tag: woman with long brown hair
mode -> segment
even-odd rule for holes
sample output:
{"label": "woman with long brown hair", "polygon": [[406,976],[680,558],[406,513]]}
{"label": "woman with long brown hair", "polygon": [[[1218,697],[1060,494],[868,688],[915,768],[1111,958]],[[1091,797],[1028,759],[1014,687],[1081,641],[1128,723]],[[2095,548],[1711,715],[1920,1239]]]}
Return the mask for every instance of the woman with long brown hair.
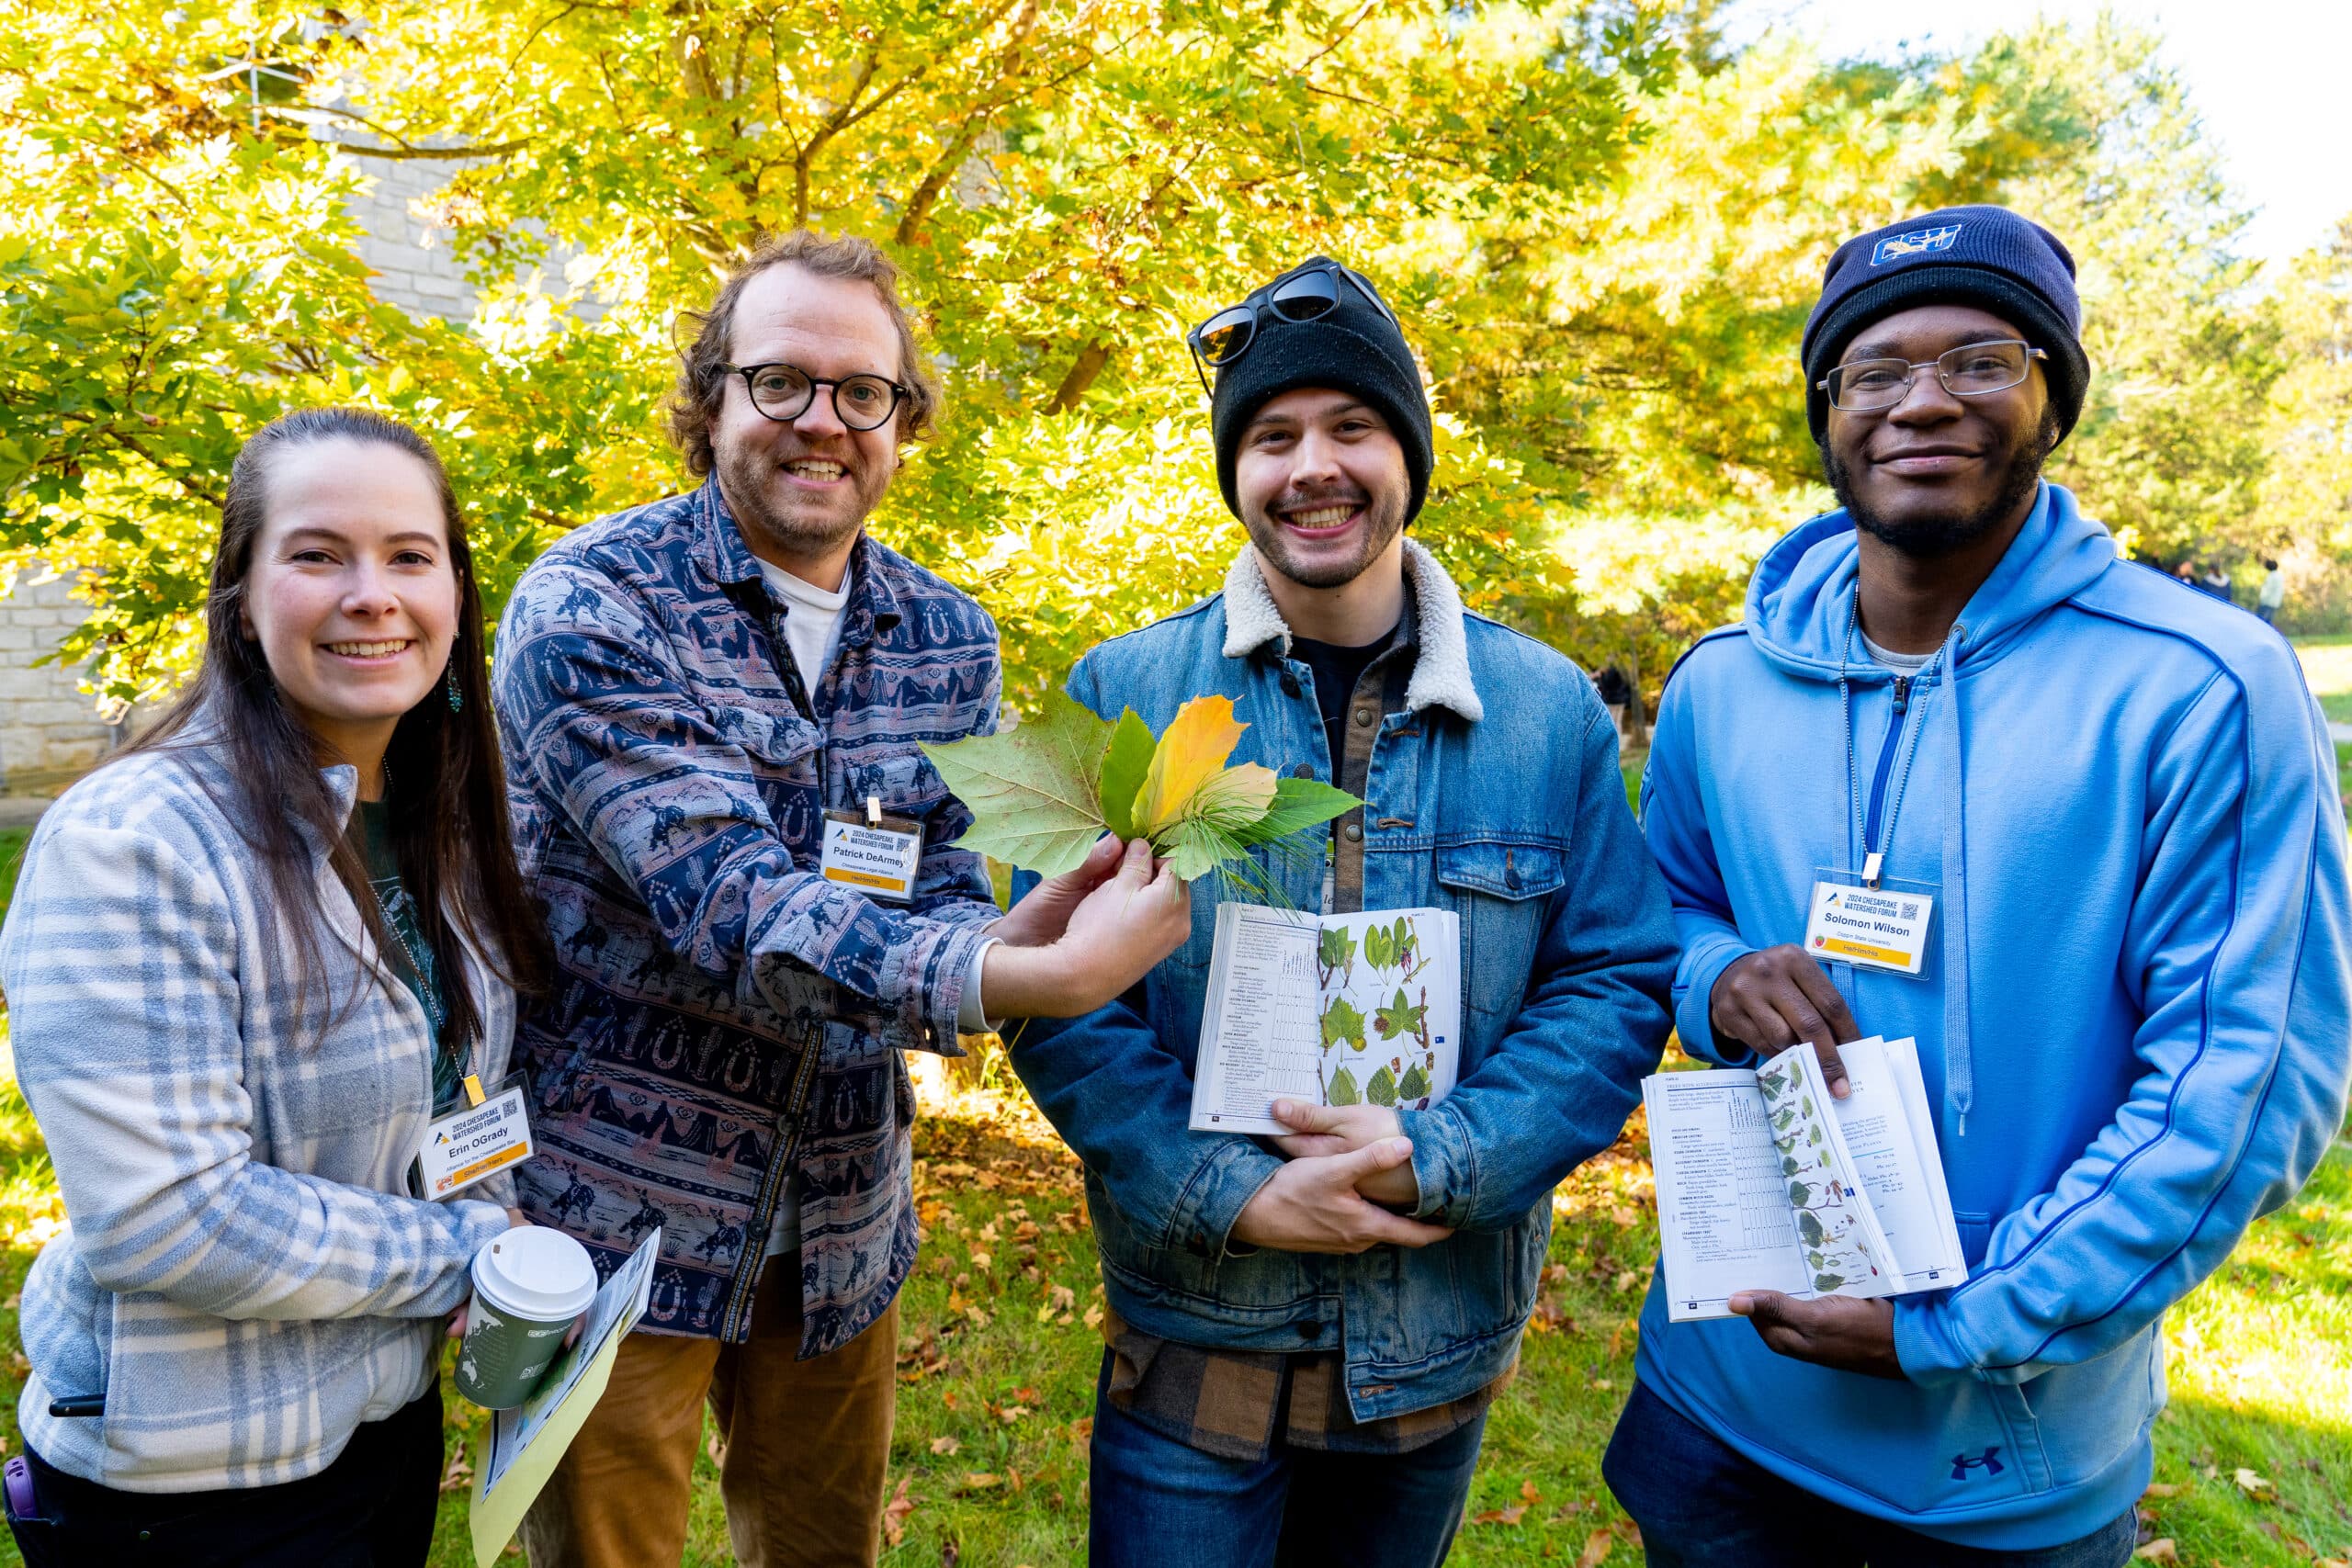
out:
{"label": "woman with long brown hair", "polygon": [[208,605],[206,657],[193,685],[142,740],[65,793],[35,832],[0,948],[18,1077],[48,1142],[71,1224],[43,1249],[23,1288],[25,1472],[10,1474],[8,1515],[28,1563],[417,1564],[428,1552],[443,1452],[436,1346],[479,1247],[518,1220],[503,1172],[431,1197],[420,1175],[430,1128],[505,1077],[518,989],[539,986],[548,959],[515,868],[486,684],[481,599],[462,522],[442,464],[415,431],[368,410],[322,409],[288,413],[252,437],[232,466]]}

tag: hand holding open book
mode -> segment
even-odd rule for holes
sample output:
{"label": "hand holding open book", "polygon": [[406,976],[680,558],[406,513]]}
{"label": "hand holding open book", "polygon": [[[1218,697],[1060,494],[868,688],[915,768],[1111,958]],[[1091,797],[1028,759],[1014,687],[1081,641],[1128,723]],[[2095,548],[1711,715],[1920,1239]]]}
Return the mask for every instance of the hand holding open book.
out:
{"label": "hand holding open book", "polygon": [[1741,1291],[1770,1289],[1806,1301],[1827,1295],[1878,1297],[1952,1287],[1967,1277],[1914,1041],[1871,1039],[1839,1046],[1852,1089],[1847,1100],[1831,1099],[1815,1052],[1801,1047],[1781,1052],[1760,1068],[1659,1074],[1645,1080],[1670,1321],[1730,1316],[1729,1297]]}

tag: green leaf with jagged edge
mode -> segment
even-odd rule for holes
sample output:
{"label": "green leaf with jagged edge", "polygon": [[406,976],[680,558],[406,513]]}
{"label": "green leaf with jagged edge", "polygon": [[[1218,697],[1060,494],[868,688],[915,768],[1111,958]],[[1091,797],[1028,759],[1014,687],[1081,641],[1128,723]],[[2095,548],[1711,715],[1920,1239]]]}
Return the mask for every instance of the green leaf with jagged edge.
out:
{"label": "green leaf with jagged edge", "polygon": [[1362,804],[1360,798],[1318,780],[1283,776],[1278,780],[1273,800],[1265,816],[1240,835],[1245,843],[1256,844],[1291,836],[1331,820]]}
{"label": "green leaf with jagged edge", "polygon": [[1376,1010],[1374,1026],[1384,1040],[1417,1034],[1426,1016],[1426,1004],[1419,1007],[1409,1006],[1405,989],[1400,985],[1392,1006]]}
{"label": "green leaf with jagged edge", "polygon": [[1326,1048],[1346,1042],[1357,1052],[1366,1049],[1364,1017],[1344,996],[1334,998],[1321,1014],[1322,1044]]}
{"label": "green leaf with jagged edge", "polygon": [[1365,1089],[1365,1099],[1372,1104],[1393,1107],[1397,1100],[1397,1082],[1390,1067],[1383,1065],[1374,1076]]}
{"label": "green leaf with jagged edge", "polygon": [[1037,715],[1012,731],[941,745],[920,743],[946,784],[973,814],[974,821],[956,844],[1050,877],[1079,867],[1107,828],[1100,799],[1100,777],[1113,727],[1060,691],[1051,691]]}
{"label": "green leaf with jagged edge", "polygon": [[1347,1066],[1341,1066],[1333,1072],[1327,1086],[1326,1094],[1327,1102],[1333,1106],[1353,1105],[1361,1102],[1361,1095],[1354,1078]]}
{"label": "green leaf with jagged edge", "polygon": [[1107,829],[1124,840],[1135,837],[1134,809],[1157,743],[1149,728],[1132,708],[1125,708],[1114,727],[1100,772],[1099,800]]}
{"label": "green leaf with jagged edge", "polygon": [[1421,1065],[1417,1063],[1408,1067],[1397,1087],[1397,1097],[1400,1102],[1418,1100],[1426,1097],[1432,1091],[1430,1082]]}
{"label": "green leaf with jagged edge", "polygon": [[1376,972],[1395,967],[1396,954],[1393,939],[1386,925],[1375,924],[1366,929],[1363,935],[1363,953],[1366,962]]}
{"label": "green leaf with jagged edge", "polygon": [[1238,857],[1246,861],[1246,850],[1237,842],[1229,829],[1205,818],[1186,818],[1166,826],[1152,840],[1155,852],[1165,858],[1180,878],[1189,882],[1224,868],[1227,863]]}
{"label": "green leaf with jagged edge", "polygon": [[1800,1212],[1798,1218],[1800,1233],[1804,1242],[1811,1247],[1817,1247],[1823,1245],[1826,1234],[1817,1217],[1808,1210]]}
{"label": "green leaf with jagged edge", "polygon": [[1826,1293],[1835,1292],[1846,1282],[1843,1277],[1835,1273],[1822,1272],[1815,1275],[1814,1282],[1815,1289],[1818,1292]]}

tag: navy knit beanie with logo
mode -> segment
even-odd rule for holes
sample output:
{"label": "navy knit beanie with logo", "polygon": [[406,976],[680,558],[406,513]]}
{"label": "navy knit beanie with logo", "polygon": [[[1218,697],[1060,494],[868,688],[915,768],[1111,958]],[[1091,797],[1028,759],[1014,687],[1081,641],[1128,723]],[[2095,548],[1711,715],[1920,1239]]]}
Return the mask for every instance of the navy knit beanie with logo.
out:
{"label": "navy knit beanie with logo", "polygon": [[1858,236],[1840,245],[1828,263],[1822,293],[1808,321],[1801,346],[1811,430],[1817,443],[1825,438],[1829,405],[1820,384],[1862,329],[1896,312],[1934,303],[1977,306],[2011,322],[2030,344],[2042,349],[2050,400],[2063,439],[2078,419],[2091,373],[2080,340],[2081,316],[2073,256],[2052,232],[2001,207],[1978,205],[1946,208]]}
{"label": "navy knit beanie with logo", "polygon": [[1299,388],[1325,388],[1351,394],[1381,412],[1402,448],[1410,482],[1406,522],[1417,516],[1423,504],[1434,459],[1430,409],[1413,355],[1396,323],[1346,279],[1335,278],[1339,303],[1320,316],[1306,321],[1286,321],[1265,303],[1271,289],[1297,272],[1331,263],[1319,254],[1276,277],[1247,298],[1259,308],[1254,338],[1241,357],[1218,370],[1212,400],[1212,430],[1220,484],[1227,507],[1239,516],[1235,475],[1238,444],[1250,421],[1269,400]]}

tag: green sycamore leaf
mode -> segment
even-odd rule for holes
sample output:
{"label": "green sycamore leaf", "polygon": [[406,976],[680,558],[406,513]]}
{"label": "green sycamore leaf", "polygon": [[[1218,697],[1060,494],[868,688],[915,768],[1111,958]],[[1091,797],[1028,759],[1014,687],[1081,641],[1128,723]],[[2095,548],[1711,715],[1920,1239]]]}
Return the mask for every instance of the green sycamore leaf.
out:
{"label": "green sycamore leaf", "polygon": [[1284,776],[1278,781],[1272,804],[1263,818],[1239,835],[1248,845],[1285,838],[1331,820],[1362,804],[1360,798],[1318,780]]}
{"label": "green sycamore leaf", "polygon": [[1389,1067],[1384,1065],[1374,1075],[1365,1089],[1365,1098],[1372,1104],[1394,1107],[1398,1098],[1396,1079]]}
{"label": "green sycamore leaf", "polygon": [[1333,1072],[1328,1084],[1326,1096],[1328,1103],[1334,1106],[1354,1105],[1361,1102],[1361,1095],[1356,1083],[1348,1067],[1342,1065]]}
{"label": "green sycamore leaf", "polygon": [[1344,1042],[1359,1052],[1366,1048],[1365,1021],[1362,1013],[1344,997],[1334,998],[1320,1018],[1324,1048]]}
{"label": "green sycamore leaf", "polygon": [[1134,807],[1147,775],[1157,739],[1132,708],[1125,708],[1114,728],[1100,772],[1099,799],[1106,827],[1124,840],[1134,837]]}
{"label": "green sycamore leaf", "polygon": [[947,785],[973,813],[974,822],[956,843],[1050,877],[1080,866],[1107,827],[1099,796],[1100,779],[1113,727],[1060,691],[1049,692],[1039,714],[1013,731],[941,745],[921,744]]}
{"label": "green sycamore leaf", "polygon": [[1376,1010],[1374,1026],[1384,1040],[1418,1033],[1426,1013],[1426,1007],[1408,1007],[1406,992],[1400,985],[1392,1006]]}

